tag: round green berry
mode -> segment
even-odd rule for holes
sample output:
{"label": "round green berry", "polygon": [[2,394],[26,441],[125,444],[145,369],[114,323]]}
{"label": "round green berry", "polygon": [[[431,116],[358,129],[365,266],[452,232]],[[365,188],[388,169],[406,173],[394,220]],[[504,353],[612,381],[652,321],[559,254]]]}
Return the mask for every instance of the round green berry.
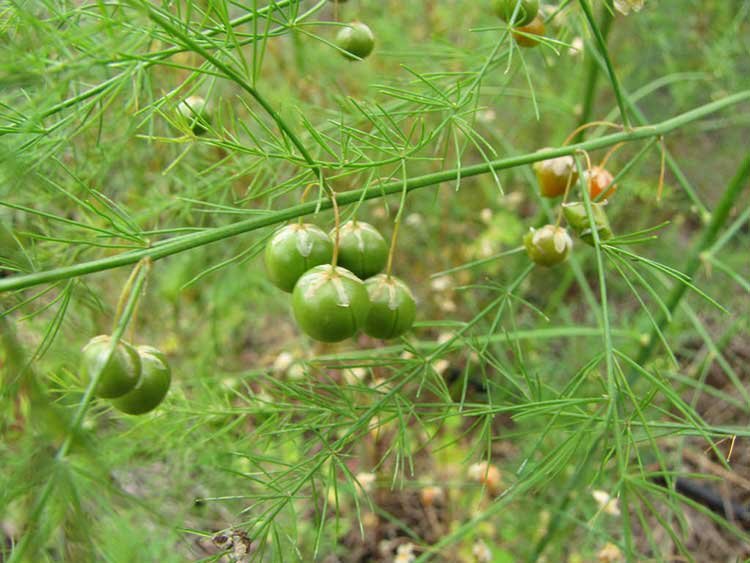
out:
{"label": "round green berry", "polygon": [[124,395],[133,389],[137,384],[141,375],[141,362],[137,351],[128,343],[120,341],[107,359],[112,343],[111,336],[101,335],[91,339],[82,350],[82,364],[84,372],[90,380],[99,377],[94,391],[97,396],[103,398],[116,398]]}
{"label": "round green berry", "polygon": [[416,314],[416,304],[412,293],[407,285],[401,280],[395,277],[384,274],[380,274],[366,281],[365,284],[370,301],[370,307],[363,330],[368,335],[376,338],[389,339],[396,338],[407,332],[413,324]]}
{"label": "round green berry", "polygon": [[375,42],[374,36],[370,28],[366,24],[356,21],[348,24],[339,31],[336,37],[336,44],[341,50],[343,55],[347,58],[353,60],[358,60],[366,58],[373,50]]}
{"label": "round green berry", "polygon": [[[366,279],[380,273],[386,265],[388,257],[388,245],[382,235],[371,224],[355,221],[350,221],[341,226],[339,233],[339,250],[338,263],[352,272],[361,279]],[[330,235],[331,239],[335,240],[335,231],[331,231]]]}
{"label": "round green berry", "polygon": [[314,339],[325,342],[338,342],[354,336],[364,323],[369,307],[369,298],[363,282],[347,269],[330,265],[321,265],[312,269],[299,278],[293,292],[292,303],[294,317],[303,331]]}
{"label": "round green berry", "polygon": [[[516,26],[523,26],[529,24],[537,15],[539,8],[539,0],[494,0],[494,12],[504,21],[509,22],[514,13],[516,14],[515,18],[511,23]],[[519,8],[516,10],[517,4]]]}
{"label": "round green berry", "polygon": [[330,262],[333,254],[333,244],[328,235],[320,228],[311,224],[292,224],[282,228],[275,233],[266,245],[264,258],[268,275],[272,283],[284,291],[291,292],[298,279],[307,271],[316,266]]}
{"label": "round green berry", "polygon": [[210,119],[210,115],[207,109],[207,104],[204,98],[200,96],[190,96],[179,104],[178,111],[183,118],[188,122],[194,134],[199,135],[203,134],[208,130]]}
{"label": "round green berry", "polygon": [[553,266],[566,260],[572,247],[572,240],[564,228],[549,224],[537,230],[532,228],[524,237],[524,245],[531,260],[538,264],[545,266]]}
{"label": "round green berry", "polygon": [[613,234],[603,203],[590,202],[593,222],[593,228],[586,211],[584,203],[580,202],[563,204],[563,213],[572,230],[585,242],[590,245],[594,245],[593,230],[597,230],[599,241],[605,241],[611,239]]}
{"label": "round green berry", "polygon": [[122,396],[112,401],[114,407],[124,413],[136,415],[145,413],[154,409],[162,402],[168,391],[171,381],[171,370],[165,356],[158,349],[148,346],[139,346],[137,350],[142,366],[140,379],[134,389]]}

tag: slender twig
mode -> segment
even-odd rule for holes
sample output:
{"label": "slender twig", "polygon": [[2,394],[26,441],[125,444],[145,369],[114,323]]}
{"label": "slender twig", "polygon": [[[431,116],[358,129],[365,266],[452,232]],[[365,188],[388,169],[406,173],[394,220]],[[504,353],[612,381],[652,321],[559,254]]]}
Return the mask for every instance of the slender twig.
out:
{"label": "slender twig", "polygon": [[[315,183],[311,183],[307,185],[303,191],[302,195],[300,198],[300,203],[304,203],[310,190],[317,184]],[[301,226],[303,223],[303,216],[300,216],[298,220],[298,224]]]}
{"label": "slender twig", "polygon": [[[71,422],[65,439],[57,451],[54,459],[57,464],[62,463],[66,457],[78,433],[87,411],[94,397],[94,392],[100,379],[103,368],[109,362],[111,357],[122,338],[135,310],[146,276],[146,268],[138,268],[138,273],[128,294],[128,299],[119,322],[113,331],[108,352],[97,373],[92,374],[85,391],[79,403]],[[26,561],[24,557],[29,547],[43,528],[32,524],[29,531],[21,539],[12,552],[8,562],[12,563]],[[29,523],[37,524],[54,488],[55,480],[51,478],[46,481],[37,498],[29,517]]]}
{"label": "slender twig", "polygon": [[[12,128],[0,128],[0,136],[25,131],[30,125],[40,120],[54,115],[64,110],[101,93],[127,79],[132,75],[133,71],[140,67],[147,68],[174,55],[184,52],[186,49],[179,47],[175,47],[148,54],[147,60],[138,60],[133,67],[117,75],[78,95],[65,100],[50,107],[39,114],[31,117],[25,122]],[[270,12],[277,11],[291,4],[297,0],[279,0],[269,5],[248,13],[229,21],[229,27],[233,28],[252,21]],[[213,37],[224,31],[223,27],[202,31],[201,36],[207,38]]]}
{"label": "slender twig", "polygon": [[630,122],[626,108],[624,96],[607,49],[606,40],[599,27],[595,22],[592,10],[588,0],[579,0],[581,6],[598,46],[608,71],[609,76],[617,101],[623,124],[626,128],[630,128]]}
{"label": "slender twig", "polygon": [[[597,83],[599,75],[599,66],[597,58],[592,55],[589,59],[587,69],[586,79],[584,91],[582,111],[579,121],[579,125],[584,125],[590,122],[592,117]],[[599,28],[602,37],[605,42],[609,33],[613,19],[613,13],[605,6],[603,11]],[[582,129],[576,133],[576,141],[581,142],[584,137],[584,130]]]}
{"label": "slender twig", "polygon": [[[710,487],[696,480],[676,476],[674,480],[674,490],[685,497],[694,501],[706,507],[721,517],[738,521],[745,527],[750,526],[750,510],[743,504],[735,500],[726,498]],[[657,484],[671,490],[670,482],[660,475],[651,479]]]}
{"label": "slender twig", "polygon": [[398,210],[395,219],[387,261],[386,270],[386,275],[390,278],[392,271],[393,259],[398,238],[402,215],[405,207],[406,196],[408,192],[407,188],[406,163],[402,162],[403,185],[404,185],[401,196]]}
{"label": "slender twig", "polygon": [[[144,249],[36,273],[0,279],[0,293],[89,274],[133,264],[146,257],[156,260],[211,243],[249,232],[333,207],[330,201],[301,204],[271,213],[263,217],[250,219],[232,224],[186,235],[177,236]],[[611,146],[621,142],[630,142],[664,135],[678,128],[718,111],[750,99],[750,89],[697,108],[657,124],[605,136],[565,147],[553,148],[516,156],[410,178],[406,183],[407,192],[452,181],[458,177],[467,178],[561,156],[573,154],[581,150],[590,151]],[[404,182],[399,180],[380,186],[379,190],[370,190],[363,195],[365,188],[341,193],[336,196],[340,206],[401,192],[404,188]]]}
{"label": "slender twig", "polygon": [[[686,276],[692,278],[700,266],[704,252],[710,248],[727,219],[731,209],[744,189],[750,185],[750,153],[745,158],[723,194],[711,216],[711,220],[691,252],[686,265],[682,270]],[[663,331],[670,322],[672,314],[676,309],[688,288],[688,284],[680,283],[674,286],[665,303],[666,309],[659,316],[645,344],[641,349],[636,360],[637,365],[643,366],[649,360],[657,345],[659,333]],[[637,373],[633,372],[629,375],[629,381],[637,378]]]}
{"label": "slender twig", "polygon": [[588,129],[594,127],[609,127],[617,129],[622,129],[621,125],[608,121],[593,121],[589,122],[586,122],[580,125],[566,137],[562,144],[564,146],[570,144],[574,139],[578,142],[582,141],[582,134]]}
{"label": "slender twig", "polygon": [[152,6],[147,6],[149,18],[166,31],[181,41],[193,51],[199,54],[212,64],[240,87],[251,95],[274,121],[282,132],[290,140],[313,171],[318,176],[318,167],[313,158],[291,128],[259,91],[255,88],[236,71],[215,56],[180,29],[175,26]]}
{"label": "slender twig", "polygon": [[333,252],[331,261],[334,271],[338,263],[339,250],[340,244],[340,213],[337,198],[337,194],[329,188],[330,201],[332,202],[334,217],[334,239]]}

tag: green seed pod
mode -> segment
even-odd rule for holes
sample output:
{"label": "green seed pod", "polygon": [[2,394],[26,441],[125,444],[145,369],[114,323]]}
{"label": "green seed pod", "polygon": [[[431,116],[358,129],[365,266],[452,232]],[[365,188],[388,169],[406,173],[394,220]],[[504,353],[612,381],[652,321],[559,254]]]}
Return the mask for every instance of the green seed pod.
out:
{"label": "green seed pod", "polygon": [[[578,202],[568,203],[563,205],[563,213],[572,230],[585,242],[590,245],[594,246],[593,231],[583,202]],[[613,234],[603,203],[590,202],[591,206],[593,225],[597,232],[600,241],[605,241],[613,238]]]}
{"label": "green seed pod", "polygon": [[554,225],[549,224],[537,230],[531,228],[529,232],[523,237],[524,245],[531,260],[538,264],[545,266],[553,266],[566,260],[572,247],[573,242],[565,229]]}
{"label": "green seed pod", "polygon": [[114,407],[124,413],[136,415],[146,413],[154,409],[162,402],[168,391],[171,381],[171,370],[165,356],[158,349],[148,346],[139,346],[137,349],[142,367],[140,379],[134,389],[122,396],[112,401]]}
{"label": "green seed pod", "polygon": [[[511,25],[524,26],[529,24],[537,15],[539,8],[539,0],[494,0],[494,10],[498,17],[507,22],[509,22],[515,11],[517,15]],[[516,5],[520,3],[517,12]]]}
{"label": "green seed pod", "polygon": [[[367,279],[381,272],[387,263],[388,255],[388,246],[382,235],[371,224],[355,221],[350,221],[341,226],[339,234],[339,252],[338,263],[352,272],[361,279]],[[329,236],[334,240],[336,231],[332,231]]]}
{"label": "green seed pod", "polygon": [[303,274],[295,286],[292,298],[292,306],[295,319],[303,331],[314,339],[325,342],[338,342],[354,336],[365,321],[370,305],[367,291],[362,281],[345,268],[328,265],[320,265]]}
{"label": "green seed pod", "polygon": [[314,267],[331,261],[333,253],[333,244],[327,234],[317,226],[310,224],[292,224],[282,228],[275,233],[267,244],[264,257],[268,275],[272,283],[284,291],[291,292],[296,282],[305,272]]}
{"label": "green seed pod", "polygon": [[201,135],[207,131],[210,121],[210,116],[205,99],[200,96],[190,96],[181,102],[178,107],[178,111],[183,118],[188,121],[194,134]]}
{"label": "green seed pod", "polygon": [[106,357],[112,341],[111,336],[101,335],[91,339],[82,350],[82,363],[85,374],[91,379],[100,373],[95,393],[100,398],[116,398],[124,395],[135,388],[141,375],[141,362],[138,353],[133,346],[122,341],[113,350],[108,362]]}
{"label": "green seed pod", "polygon": [[375,41],[374,36],[370,28],[362,22],[355,21],[348,24],[339,31],[336,37],[336,44],[342,51],[344,56],[351,60],[358,60],[366,58],[373,50]]}
{"label": "green seed pod", "polygon": [[377,338],[388,339],[396,338],[407,332],[413,324],[416,314],[416,304],[412,293],[407,285],[401,280],[395,277],[384,274],[380,274],[366,281],[365,285],[370,299],[370,309],[363,330],[367,335]]}

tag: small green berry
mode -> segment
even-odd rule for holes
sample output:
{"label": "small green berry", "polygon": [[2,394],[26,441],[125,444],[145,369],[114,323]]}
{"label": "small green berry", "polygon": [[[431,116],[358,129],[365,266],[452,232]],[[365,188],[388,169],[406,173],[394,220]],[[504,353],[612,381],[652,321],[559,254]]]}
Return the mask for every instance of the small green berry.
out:
{"label": "small green berry", "polygon": [[267,243],[264,256],[267,273],[272,283],[284,291],[291,292],[298,279],[307,271],[316,266],[330,262],[333,254],[333,244],[328,235],[320,228],[311,224],[298,224],[294,223],[278,230]]}
{"label": "small green berry", "polygon": [[[592,227],[587,214],[584,203],[580,202],[563,204],[563,213],[572,230],[585,242],[590,245],[594,245],[593,232]],[[591,206],[593,225],[597,232],[600,241],[605,241],[613,238],[613,233],[607,216],[604,207],[604,203],[590,202]]]}
{"label": "small green berry", "polygon": [[94,391],[97,396],[103,398],[116,398],[124,395],[133,389],[137,384],[141,375],[141,362],[137,351],[129,344],[123,341],[118,342],[107,362],[107,357],[112,341],[111,336],[101,335],[91,339],[82,350],[82,360],[84,373],[91,379],[98,377],[98,381]]}
{"label": "small green berry", "polygon": [[170,386],[171,378],[171,371],[165,356],[158,349],[148,346],[139,346],[137,349],[142,367],[140,380],[134,388],[124,395],[112,401],[113,406],[122,412],[135,415],[146,413],[156,408],[162,401],[166,395]]}
{"label": "small green berry", "polygon": [[356,21],[348,24],[339,31],[336,37],[336,44],[342,51],[344,56],[352,60],[358,60],[366,58],[373,51],[375,42],[374,36],[370,28],[366,24]]}
{"label": "small green berry", "polygon": [[573,242],[565,229],[554,225],[549,224],[537,230],[531,228],[529,232],[523,237],[524,245],[531,260],[538,264],[545,266],[553,266],[566,260],[572,247]]}
{"label": "small green berry", "polygon": [[300,278],[295,286],[292,298],[293,315],[303,331],[314,339],[325,342],[338,342],[354,336],[364,323],[370,306],[367,290],[361,280],[348,270],[330,265],[320,265],[307,272]]}
{"label": "small green berry", "polygon": [[[361,279],[365,280],[381,272],[387,263],[388,255],[388,245],[382,235],[371,224],[355,221],[350,221],[341,226],[339,233],[339,252],[338,263],[352,272]],[[328,235],[335,240],[335,230]]]}
{"label": "small green berry", "polygon": [[366,334],[375,338],[390,339],[399,337],[410,329],[416,316],[416,304],[412,293],[407,285],[401,280],[395,277],[381,274],[370,279],[365,282],[371,305],[363,329]]}

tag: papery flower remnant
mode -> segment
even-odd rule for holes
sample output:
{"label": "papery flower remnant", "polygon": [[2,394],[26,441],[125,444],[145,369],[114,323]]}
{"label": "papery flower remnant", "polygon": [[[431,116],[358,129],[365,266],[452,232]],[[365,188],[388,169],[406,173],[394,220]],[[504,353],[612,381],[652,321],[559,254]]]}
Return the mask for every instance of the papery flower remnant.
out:
{"label": "papery flower remnant", "polygon": [[633,12],[638,12],[644,7],[645,0],[614,0],[614,6],[617,11],[624,15],[628,15],[632,9]]}

